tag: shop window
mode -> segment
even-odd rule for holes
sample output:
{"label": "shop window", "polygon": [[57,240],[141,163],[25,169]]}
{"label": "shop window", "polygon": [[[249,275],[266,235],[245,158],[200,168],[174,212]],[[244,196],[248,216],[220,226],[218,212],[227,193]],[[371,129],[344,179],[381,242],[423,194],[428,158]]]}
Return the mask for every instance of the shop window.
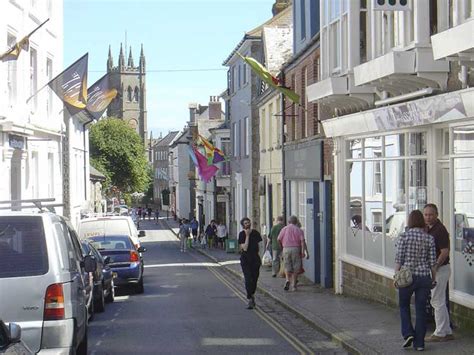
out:
{"label": "shop window", "polygon": [[[425,133],[411,133],[377,137],[370,137],[346,141],[347,157],[348,194],[349,200],[348,222],[349,230],[346,236],[347,253],[373,263],[390,268],[393,266],[396,242],[401,232],[405,230],[407,214],[414,209],[422,209],[427,202],[427,170],[425,142]],[[407,151],[406,146],[410,147],[410,155],[402,154]]]}
{"label": "shop window", "polygon": [[459,127],[453,130],[453,154],[469,154],[474,153],[474,126],[467,126],[463,127]]}

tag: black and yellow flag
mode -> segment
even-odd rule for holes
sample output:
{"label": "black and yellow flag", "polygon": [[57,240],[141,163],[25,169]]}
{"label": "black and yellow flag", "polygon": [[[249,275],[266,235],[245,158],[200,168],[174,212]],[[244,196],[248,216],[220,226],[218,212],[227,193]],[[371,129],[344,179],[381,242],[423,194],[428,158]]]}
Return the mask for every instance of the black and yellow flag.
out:
{"label": "black and yellow flag", "polygon": [[79,59],[61,73],[47,84],[64,103],[70,114],[73,115],[85,109],[87,105],[87,81],[88,59],[88,53],[87,53]]}
{"label": "black and yellow flag", "polygon": [[98,120],[102,115],[105,111],[112,100],[116,97],[118,93],[116,89],[110,87],[109,79],[109,75],[105,73],[105,75],[93,84],[88,90],[86,110],[89,115],[92,119]]}
{"label": "black and yellow flag", "polygon": [[50,20],[48,19],[42,23],[32,31],[26,36],[24,37],[19,41],[15,43],[12,47],[2,54],[0,54],[0,60],[4,62],[6,61],[17,60],[22,50],[26,50],[26,52],[29,48],[29,39],[31,36],[33,34],[47,22]]}

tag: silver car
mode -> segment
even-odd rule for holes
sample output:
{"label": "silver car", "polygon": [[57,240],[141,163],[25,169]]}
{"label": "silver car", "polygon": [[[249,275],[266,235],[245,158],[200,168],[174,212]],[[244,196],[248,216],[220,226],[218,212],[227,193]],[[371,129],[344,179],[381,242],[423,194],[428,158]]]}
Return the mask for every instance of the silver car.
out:
{"label": "silver car", "polygon": [[0,314],[5,323],[16,323],[22,328],[22,339],[34,353],[47,354],[68,354],[72,353],[87,354],[87,321],[88,315],[86,303],[84,272],[94,272],[97,265],[93,257],[89,256],[83,257],[77,235],[74,230],[65,219],[49,212],[34,213],[30,212],[0,212]]}

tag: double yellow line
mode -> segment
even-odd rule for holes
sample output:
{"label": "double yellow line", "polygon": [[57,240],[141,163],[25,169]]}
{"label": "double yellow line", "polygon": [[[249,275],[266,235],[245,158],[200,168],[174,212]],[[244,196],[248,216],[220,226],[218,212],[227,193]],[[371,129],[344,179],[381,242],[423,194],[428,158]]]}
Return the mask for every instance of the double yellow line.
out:
{"label": "double yellow line", "polygon": [[[314,352],[272,318],[257,308],[254,309],[256,314],[270,326],[290,344],[301,354],[314,354]],[[215,270],[211,267],[208,267],[208,270],[215,275],[215,277],[219,280],[231,290],[232,290],[235,295],[243,301],[247,303],[247,300],[243,293],[223,277]]]}

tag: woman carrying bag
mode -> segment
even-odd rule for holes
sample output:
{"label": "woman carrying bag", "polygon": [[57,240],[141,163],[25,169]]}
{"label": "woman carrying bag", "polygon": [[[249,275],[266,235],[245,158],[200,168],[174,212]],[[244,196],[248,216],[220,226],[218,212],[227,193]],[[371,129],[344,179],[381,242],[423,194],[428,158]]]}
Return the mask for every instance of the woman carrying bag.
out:
{"label": "woman carrying bag", "polygon": [[[404,339],[403,348],[407,348],[413,345],[414,349],[418,351],[424,351],[424,340],[426,332],[426,315],[425,310],[426,304],[431,288],[435,286],[436,262],[436,252],[434,238],[424,231],[425,225],[422,211],[415,210],[410,213],[408,221],[408,230],[400,235],[398,243],[395,261],[395,267],[394,286],[399,289],[399,302],[401,322],[401,331]],[[415,292],[416,325],[414,329],[411,321],[410,306],[411,295]]]}

